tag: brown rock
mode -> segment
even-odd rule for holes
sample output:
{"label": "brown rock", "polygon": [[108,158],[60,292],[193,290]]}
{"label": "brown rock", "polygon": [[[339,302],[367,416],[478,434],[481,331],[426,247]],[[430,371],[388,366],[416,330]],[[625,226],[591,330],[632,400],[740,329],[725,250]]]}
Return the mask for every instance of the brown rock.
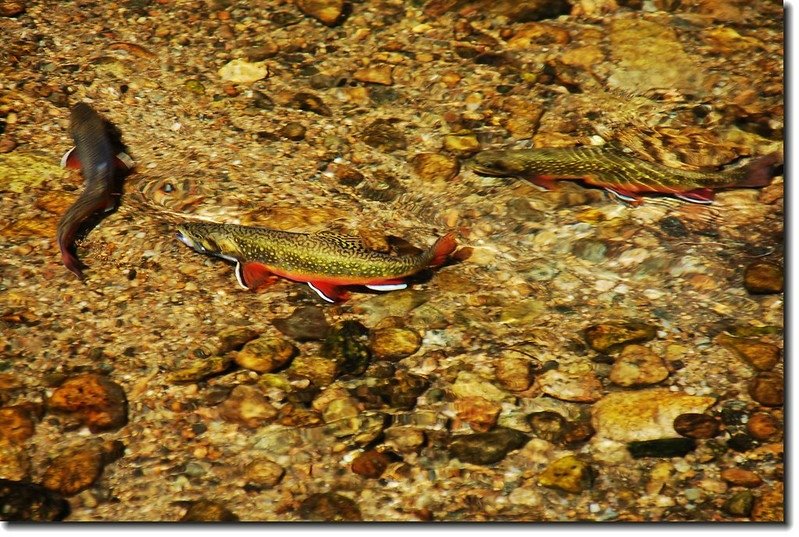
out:
{"label": "brown rock", "polygon": [[592,486],[594,477],[593,471],[589,464],[576,458],[572,455],[568,455],[557,460],[550,464],[539,477],[538,482],[540,485],[551,488],[555,488],[572,493],[578,493],[590,488]]}
{"label": "brown rock", "polygon": [[749,395],[757,402],[765,406],[782,406],[784,402],[784,379],[781,375],[774,373],[760,373],[750,381],[749,388]]}
{"label": "brown rock", "polygon": [[218,354],[224,354],[232,351],[241,349],[244,345],[258,336],[258,332],[249,327],[232,327],[220,331],[217,336],[220,341],[220,345],[218,349]]}
{"label": "brown rock", "polygon": [[302,13],[308,16],[313,17],[327,26],[335,26],[343,20],[343,16],[344,0],[296,0],[295,3]]}
{"label": "brown rock", "polygon": [[127,420],[127,402],[125,393],[119,385],[102,375],[91,373],[87,373],[70,378],[54,391],[48,402],[49,409],[53,411],[67,413],[88,427],[92,433],[116,429],[126,424]]}
{"label": "brown rock", "polygon": [[610,374],[610,380],[617,385],[626,387],[656,384],[666,379],[670,373],[660,357],[642,345],[632,344],[624,348],[612,367]]}
{"label": "brown rock", "polygon": [[407,426],[396,426],[388,428],[384,431],[385,441],[386,445],[390,446],[399,453],[407,453],[418,452],[424,445],[426,436],[423,430],[415,427]]}
{"label": "brown rock", "polygon": [[749,488],[755,488],[759,486],[763,483],[762,479],[754,472],[739,468],[730,468],[722,471],[720,477],[725,481],[733,485]]}
{"label": "brown rock", "polygon": [[504,352],[497,362],[495,374],[498,381],[506,388],[511,391],[523,391],[528,389],[532,383],[534,370],[533,363],[533,359],[513,350],[509,350]]}
{"label": "brown rock", "polygon": [[0,520],[9,521],[60,521],[70,514],[69,504],[60,494],[50,491],[39,485],[24,481],[0,479]]}
{"label": "brown rock", "polygon": [[278,414],[278,410],[274,408],[258,389],[250,386],[240,385],[233,389],[229,397],[219,407],[220,416],[225,420],[239,424],[249,428],[256,428],[274,420]]}
{"label": "brown rock", "polygon": [[508,50],[521,50],[550,45],[565,45],[571,40],[567,30],[550,24],[532,22],[520,26],[507,43]]}
{"label": "brown rock", "polygon": [[533,434],[537,437],[553,443],[557,443],[561,441],[568,426],[568,421],[558,413],[553,411],[542,411],[533,413],[527,416],[527,420],[531,427]]}
{"label": "brown rock", "polygon": [[744,285],[748,292],[755,294],[771,294],[783,292],[784,282],[783,268],[779,265],[768,261],[755,261],[746,267],[744,274]]}
{"label": "brown rock", "polygon": [[305,139],[306,130],[305,126],[298,122],[289,122],[282,127],[279,132],[280,136],[288,139],[294,141],[299,141]]}
{"label": "brown rock", "polygon": [[105,463],[102,448],[97,444],[92,443],[68,449],[51,461],[42,478],[42,485],[65,496],[71,496],[90,487],[101,475]]}
{"label": "brown rock", "polygon": [[207,358],[191,360],[188,366],[177,369],[172,371],[167,374],[166,378],[168,382],[176,384],[193,383],[221,374],[228,370],[233,362],[232,358],[228,356],[212,356]]}
{"label": "brown rock", "polygon": [[771,371],[779,361],[780,357],[780,348],[770,343],[761,341],[756,338],[744,338],[736,337],[723,333],[716,337],[716,342],[725,348],[734,352],[737,356],[745,361],[759,371]]}
{"label": "brown rock", "polygon": [[21,443],[33,436],[35,429],[35,423],[30,411],[24,407],[18,406],[0,408],[0,439],[6,439],[13,443]]}
{"label": "brown rock", "polygon": [[590,421],[582,421],[569,422],[562,437],[562,442],[568,445],[577,444],[588,440],[596,433],[590,422]]}
{"label": "brown rock", "polygon": [[407,141],[405,136],[391,121],[384,119],[378,119],[367,126],[362,133],[363,141],[369,146],[380,150],[387,153],[399,150],[404,150],[407,146]]}
{"label": "brown rock", "polygon": [[489,401],[481,397],[468,397],[456,400],[454,406],[458,418],[468,423],[474,432],[486,432],[492,429],[496,425],[497,419],[502,408],[500,403]]}
{"label": "brown rock", "polygon": [[290,100],[288,104],[293,108],[318,114],[324,116],[331,116],[332,112],[322,99],[316,95],[305,92],[298,92]]}
{"label": "brown rock", "polygon": [[320,356],[298,356],[293,360],[292,364],[285,372],[291,377],[296,377],[307,378],[315,385],[319,387],[327,386],[333,382],[339,373],[340,365],[338,361]]}
{"label": "brown rock", "polygon": [[719,422],[711,416],[705,414],[695,413],[686,413],[676,417],[674,421],[674,430],[682,436],[695,439],[707,439],[712,438],[718,435],[720,430]]}
{"label": "brown rock", "polygon": [[297,351],[296,347],[290,342],[284,339],[272,336],[262,336],[247,343],[234,357],[235,362],[242,367],[248,369],[261,373],[268,373],[280,368],[286,364]]}
{"label": "brown rock", "polygon": [[435,153],[421,153],[414,156],[411,162],[415,172],[420,178],[426,181],[448,181],[454,178],[459,173],[460,167],[458,160],[447,155]]}
{"label": "brown rock", "polygon": [[394,83],[393,78],[393,66],[384,64],[382,65],[371,65],[367,67],[356,70],[353,74],[353,78],[361,82],[385,85],[391,85]]}
{"label": "brown rock", "polygon": [[26,6],[24,1],[20,0],[0,0],[0,16],[7,17],[15,17],[25,12]]}
{"label": "brown rock", "polygon": [[328,334],[330,327],[322,309],[316,306],[307,306],[297,308],[289,317],[276,319],[273,321],[273,325],[280,331],[287,336],[299,342],[319,340],[323,340]]}
{"label": "brown rock", "polygon": [[480,144],[476,136],[468,131],[463,133],[449,134],[444,137],[443,147],[447,150],[461,156],[467,156],[476,153],[480,150]]}
{"label": "brown rock", "polygon": [[248,486],[258,489],[268,489],[272,488],[279,483],[286,471],[278,464],[268,459],[254,460],[245,467],[245,477]]}
{"label": "brown rock", "polygon": [[197,501],[191,502],[185,514],[180,520],[183,522],[234,522],[239,521],[239,517],[232,512],[223,505],[219,503],[203,499]]}
{"label": "brown rock", "polygon": [[414,331],[406,328],[394,327],[376,329],[371,335],[369,345],[371,350],[376,358],[385,360],[394,361],[400,360],[413,354],[420,348],[422,340],[420,336]]}
{"label": "brown rock", "polygon": [[[31,467],[30,459],[24,447],[14,443],[4,438],[0,437],[0,480],[8,480],[21,481],[29,478]],[[2,518],[2,511],[0,511],[0,521]],[[0,502],[0,507],[2,506],[2,502]]]}
{"label": "brown rock", "polygon": [[585,329],[584,334],[586,341],[591,348],[598,352],[605,353],[612,352],[627,344],[648,341],[654,338],[657,330],[655,326],[640,322],[609,322],[591,326]]}
{"label": "brown rock", "polygon": [[773,488],[766,491],[756,500],[751,513],[751,517],[753,521],[768,522],[784,522],[785,518],[784,513],[785,502],[784,493],[784,485],[781,483],[776,483]]}
{"label": "brown rock", "polygon": [[356,457],[351,464],[351,468],[353,472],[364,477],[369,478],[376,479],[380,477],[391,462],[391,458],[387,455],[381,452],[374,450],[369,450]]}
{"label": "brown rock", "polygon": [[760,440],[767,440],[778,437],[782,431],[782,427],[780,422],[777,418],[766,412],[759,412],[752,415],[747,423],[747,432],[754,438]]}
{"label": "brown rock", "polygon": [[574,402],[591,403],[599,400],[602,396],[602,384],[592,370],[577,374],[569,374],[556,370],[549,370],[538,377],[537,382],[543,393],[560,400]]}
{"label": "brown rock", "polygon": [[362,520],[360,511],[356,503],[352,500],[344,496],[331,492],[313,494],[304,500],[298,508],[298,514],[303,520],[316,521],[358,521]]}

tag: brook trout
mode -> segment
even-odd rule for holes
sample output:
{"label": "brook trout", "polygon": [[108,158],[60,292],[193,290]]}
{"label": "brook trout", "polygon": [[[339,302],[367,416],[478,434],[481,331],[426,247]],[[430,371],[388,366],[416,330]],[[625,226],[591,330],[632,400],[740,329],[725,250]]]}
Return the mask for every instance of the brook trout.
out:
{"label": "brook trout", "polygon": [[119,170],[127,171],[133,167],[133,161],[122,150],[122,145],[117,136],[113,136],[113,127],[86,103],[78,103],[71,108],[70,132],[76,145],[62,157],[61,165],[65,167],[80,169],[85,182],[85,188],[74,204],[70,206],[59,222],[57,230],[57,241],[64,265],[79,278],[83,278],[81,263],[73,252],[73,242],[80,227],[88,218],[100,211],[109,211],[115,208],[119,194]]}
{"label": "brook trout", "polygon": [[391,291],[407,287],[406,278],[426,268],[442,265],[456,247],[455,234],[449,233],[441,237],[426,251],[415,255],[393,256],[367,249],[358,238],[327,232],[311,234],[229,224],[199,223],[192,222],[178,225],[178,239],[198,252],[213,255],[235,263],[235,273],[240,286],[256,291],[272,284],[280,277],[307,284],[324,300],[331,303],[348,299],[349,293],[342,287],[356,285],[379,291]]}
{"label": "brook trout", "polygon": [[774,174],[774,168],[783,161],[777,152],[752,160],[747,164],[720,171],[690,171],[676,169],[635,158],[617,149],[604,147],[576,147],[483,151],[474,157],[472,168],[479,174],[502,177],[509,176],[521,176],[546,189],[553,189],[555,181],[563,179],[579,179],[587,184],[603,188],[624,201],[637,205],[643,201],[637,193],[658,193],[669,194],[689,202],[704,204],[713,203],[715,189],[767,186]]}

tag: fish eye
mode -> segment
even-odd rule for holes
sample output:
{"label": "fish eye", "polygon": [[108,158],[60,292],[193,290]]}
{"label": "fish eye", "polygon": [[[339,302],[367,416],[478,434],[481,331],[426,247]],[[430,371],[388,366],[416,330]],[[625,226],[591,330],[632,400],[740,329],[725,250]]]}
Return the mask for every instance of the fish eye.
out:
{"label": "fish eye", "polygon": [[175,189],[171,182],[167,182],[162,186],[161,190],[165,193],[170,193],[174,191]]}

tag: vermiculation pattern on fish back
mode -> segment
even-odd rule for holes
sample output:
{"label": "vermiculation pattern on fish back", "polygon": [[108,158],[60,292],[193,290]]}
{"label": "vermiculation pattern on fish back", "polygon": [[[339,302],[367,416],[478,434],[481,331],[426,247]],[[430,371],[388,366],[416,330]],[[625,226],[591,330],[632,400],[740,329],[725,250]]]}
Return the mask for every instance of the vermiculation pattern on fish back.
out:
{"label": "vermiculation pattern on fish back", "polygon": [[[246,261],[255,261],[294,275],[324,275],[334,277],[399,277],[413,273],[427,265],[432,257],[430,252],[408,256],[392,256],[367,249],[359,239],[330,233],[310,234],[228,224],[211,224],[191,223],[184,226],[188,229],[202,229],[205,235],[219,246],[221,252],[238,257]],[[225,251],[234,248],[236,252]]]}
{"label": "vermiculation pattern on fish back", "polygon": [[535,175],[576,177],[589,176],[597,177],[600,183],[605,186],[638,187],[642,190],[650,190],[654,184],[660,185],[662,191],[683,191],[696,188],[728,186],[746,175],[743,167],[721,172],[681,170],[646,161],[633,157],[615,149],[592,147],[508,150],[503,157],[522,164],[526,172]]}

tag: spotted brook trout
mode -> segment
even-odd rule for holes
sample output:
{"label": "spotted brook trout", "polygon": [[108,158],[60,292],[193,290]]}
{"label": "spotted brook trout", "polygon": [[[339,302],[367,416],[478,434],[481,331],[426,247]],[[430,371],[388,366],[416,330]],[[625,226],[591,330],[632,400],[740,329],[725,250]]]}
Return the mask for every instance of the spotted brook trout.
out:
{"label": "spotted brook trout", "polygon": [[192,222],[179,225],[177,238],[183,243],[199,252],[219,257],[235,263],[235,275],[241,287],[257,291],[272,284],[280,277],[308,284],[325,302],[345,301],[350,295],[343,287],[356,285],[379,291],[391,291],[407,287],[406,278],[426,268],[442,265],[456,247],[455,234],[449,233],[441,237],[426,251],[413,255],[394,256],[370,250],[357,238],[326,232],[311,234],[229,224],[203,223]]}
{"label": "spotted brook trout", "polygon": [[56,237],[64,265],[79,278],[83,278],[82,265],[73,251],[73,242],[82,224],[94,214],[103,211],[110,211],[115,208],[120,192],[119,177],[132,168],[134,164],[130,157],[122,151],[122,145],[112,126],[86,103],[78,103],[72,107],[69,130],[75,144],[61,159],[61,166],[80,170],[85,182],[85,188],[74,204],[69,207],[59,222]]}
{"label": "spotted brook trout", "polygon": [[546,189],[553,189],[555,181],[563,179],[578,179],[589,185],[603,188],[623,201],[638,205],[643,201],[637,193],[656,193],[669,194],[689,202],[704,204],[713,203],[714,190],[744,187],[762,187],[768,185],[782,159],[778,152],[754,159],[747,164],[719,171],[690,171],[673,168],[635,158],[618,149],[605,147],[576,147],[483,151],[475,156],[472,165],[473,170],[479,174],[499,177],[521,176]]}

